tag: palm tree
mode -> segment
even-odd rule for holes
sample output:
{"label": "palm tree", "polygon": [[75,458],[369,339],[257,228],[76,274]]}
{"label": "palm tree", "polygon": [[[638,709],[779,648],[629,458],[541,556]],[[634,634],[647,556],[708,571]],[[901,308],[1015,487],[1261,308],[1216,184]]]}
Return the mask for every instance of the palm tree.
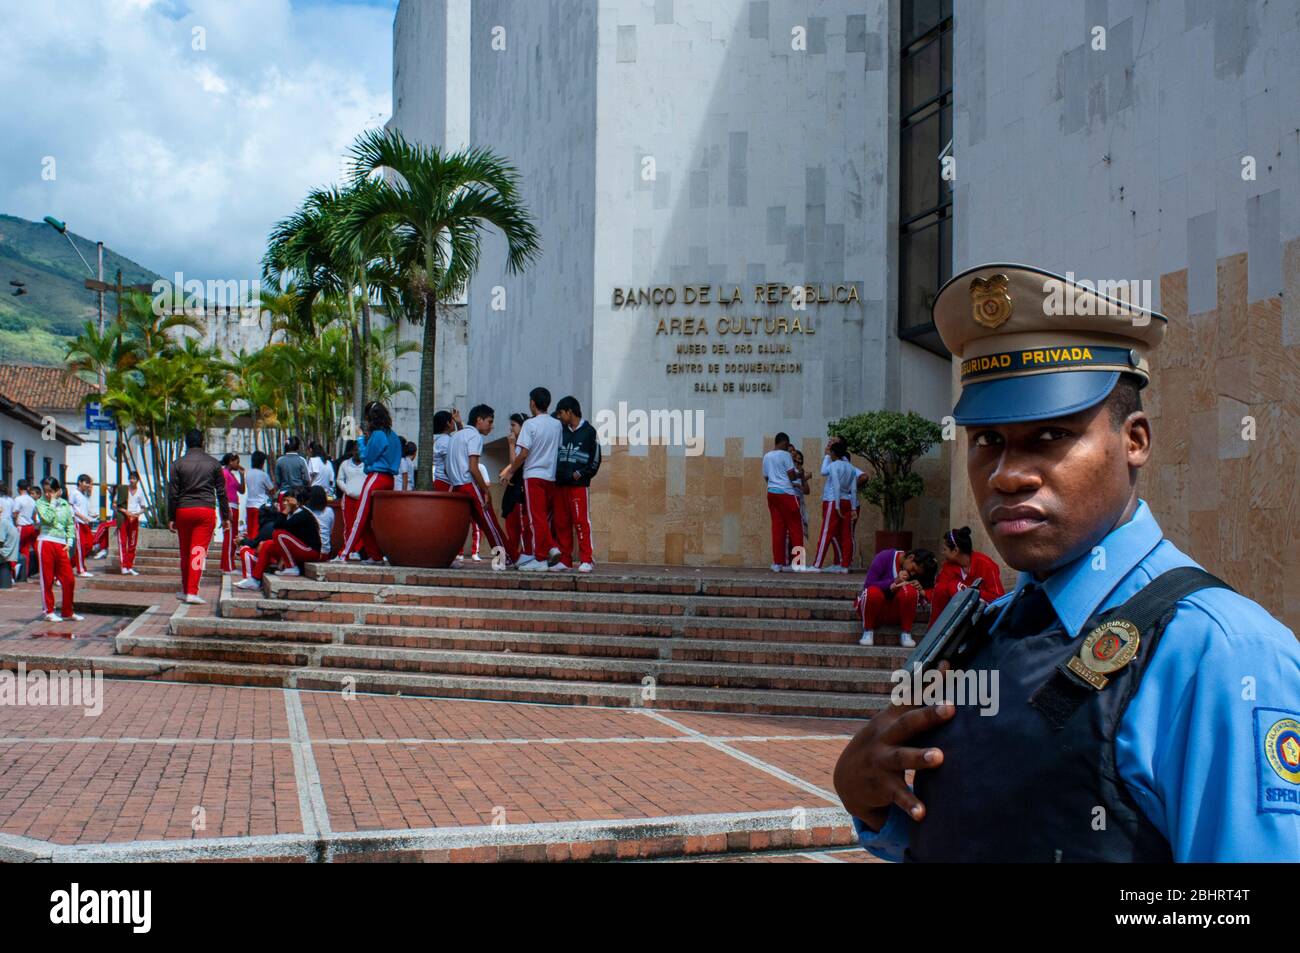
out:
{"label": "palm tree", "polygon": [[423,327],[417,478],[417,489],[429,489],[433,460],[433,419],[436,408],[436,346],[438,301],[461,293],[477,269],[482,234],[486,226],[495,226],[507,240],[507,270],[517,274],[540,253],[539,235],[517,193],[518,171],[489,150],[472,149],[451,153],[408,142],[398,130],[373,130],[360,136],[351,149],[355,182],[367,181],[383,170],[393,174],[354,195],[342,208],[336,228],[343,241],[357,246],[365,234],[380,226],[392,234],[392,260],[420,298]]}

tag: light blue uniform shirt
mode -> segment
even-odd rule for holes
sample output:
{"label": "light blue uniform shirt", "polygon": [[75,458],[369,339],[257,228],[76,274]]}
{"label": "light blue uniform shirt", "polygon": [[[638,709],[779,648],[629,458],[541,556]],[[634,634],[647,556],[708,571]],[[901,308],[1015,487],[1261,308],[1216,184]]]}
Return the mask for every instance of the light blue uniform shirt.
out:
{"label": "light blue uniform shirt", "polygon": [[[1169,841],[1174,859],[1180,862],[1235,861],[1300,862],[1300,645],[1293,634],[1259,605],[1235,592],[1219,588],[1200,590],[1181,601],[1118,728],[1115,753],[1119,774],[1147,818]],[[1075,638],[1092,614],[1120,605],[1166,569],[1197,565],[1165,538],[1145,502],[1141,502],[1133,518],[1107,535],[1100,544],[1101,555],[1087,555],[1052,574],[1043,585],[1060,621]],[[900,861],[914,821],[894,806],[880,832],[872,832],[855,819],[861,845],[883,859]],[[1016,590],[1034,580],[1022,572]],[[1015,591],[993,605],[1006,605]]]}

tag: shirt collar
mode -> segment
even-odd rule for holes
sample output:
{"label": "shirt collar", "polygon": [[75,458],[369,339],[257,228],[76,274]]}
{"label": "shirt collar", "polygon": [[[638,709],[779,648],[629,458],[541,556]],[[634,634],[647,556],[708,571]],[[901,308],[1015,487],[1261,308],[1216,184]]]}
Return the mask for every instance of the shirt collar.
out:
{"label": "shirt collar", "polygon": [[[1055,612],[1069,634],[1074,637],[1117,585],[1156,547],[1164,535],[1146,503],[1140,500],[1133,517],[1110,532],[1089,552],[1055,572],[1042,583]],[[1035,582],[1031,573],[1021,572],[1018,578],[1016,591]]]}

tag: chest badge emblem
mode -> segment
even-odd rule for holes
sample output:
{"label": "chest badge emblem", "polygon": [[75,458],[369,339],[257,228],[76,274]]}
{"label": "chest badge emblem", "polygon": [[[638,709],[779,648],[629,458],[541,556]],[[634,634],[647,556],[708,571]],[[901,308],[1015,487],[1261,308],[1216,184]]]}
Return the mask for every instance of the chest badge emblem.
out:
{"label": "chest badge emblem", "polygon": [[1107,676],[1125,667],[1136,657],[1140,643],[1140,631],[1131,623],[1121,619],[1113,619],[1093,629],[1084,639],[1078,653],[1069,659],[1068,669],[1094,688],[1100,690],[1110,682]]}

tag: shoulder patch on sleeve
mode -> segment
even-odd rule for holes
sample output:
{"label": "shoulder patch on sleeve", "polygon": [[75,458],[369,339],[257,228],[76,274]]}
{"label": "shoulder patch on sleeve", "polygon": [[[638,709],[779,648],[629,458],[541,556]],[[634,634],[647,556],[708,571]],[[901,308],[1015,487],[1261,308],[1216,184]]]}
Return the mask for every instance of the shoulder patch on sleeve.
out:
{"label": "shoulder patch on sleeve", "polygon": [[1300,814],[1300,713],[1281,709],[1257,707],[1253,709],[1257,775],[1257,813],[1289,813]]}

